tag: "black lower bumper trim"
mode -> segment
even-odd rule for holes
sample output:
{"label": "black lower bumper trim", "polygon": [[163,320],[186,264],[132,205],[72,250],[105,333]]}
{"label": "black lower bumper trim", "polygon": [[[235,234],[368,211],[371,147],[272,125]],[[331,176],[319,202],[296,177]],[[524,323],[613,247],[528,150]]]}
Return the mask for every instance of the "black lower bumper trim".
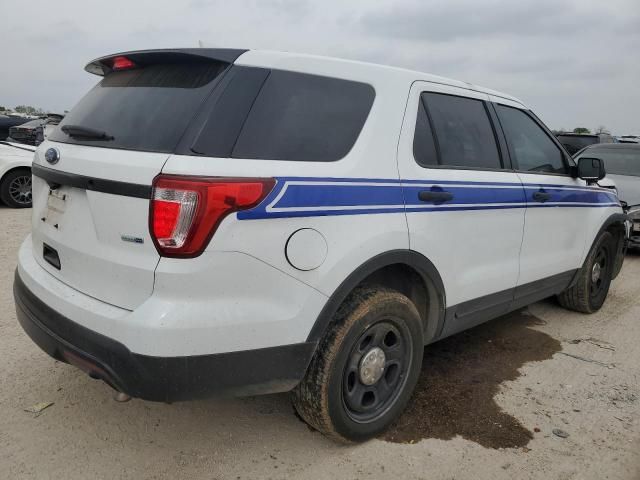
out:
{"label": "black lower bumper trim", "polygon": [[244,396],[288,391],[297,385],[304,375],[315,349],[315,343],[310,342],[245,351],[209,355],[178,357],[153,357],[133,353],[119,342],[79,325],[47,306],[26,287],[16,270],[14,285],[14,294],[18,321],[25,331],[38,346],[55,359],[72,364],[88,373],[95,378],[100,378],[116,389],[131,396],[153,401],[172,402],[221,395]]}

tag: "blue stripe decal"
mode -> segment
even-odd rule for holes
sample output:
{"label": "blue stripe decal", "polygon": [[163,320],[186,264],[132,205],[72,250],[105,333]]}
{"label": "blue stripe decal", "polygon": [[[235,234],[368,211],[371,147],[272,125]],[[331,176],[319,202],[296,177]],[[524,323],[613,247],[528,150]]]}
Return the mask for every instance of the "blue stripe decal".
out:
{"label": "blue stripe decal", "polygon": [[[340,215],[353,215],[408,212],[428,212],[490,210],[497,209],[569,207],[573,208],[596,207],[619,207],[620,203],[614,193],[607,189],[572,185],[534,184],[450,181],[344,178],[288,177],[278,177],[275,188],[261,204],[249,210],[238,212],[237,216],[239,220]],[[439,206],[419,200],[418,193],[424,190],[440,191],[445,190],[454,195],[454,199]],[[536,202],[533,197],[536,192],[548,193],[551,197],[544,203]]]}

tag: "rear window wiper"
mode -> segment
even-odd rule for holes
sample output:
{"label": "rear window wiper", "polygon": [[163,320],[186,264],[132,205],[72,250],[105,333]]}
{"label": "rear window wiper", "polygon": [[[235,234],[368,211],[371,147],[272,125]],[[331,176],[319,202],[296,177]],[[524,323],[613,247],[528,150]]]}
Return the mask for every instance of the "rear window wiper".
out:
{"label": "rear window wiper", "polygon": [[64,133],[71,137],[76,138],[103,140],[109,141],[114,140],[113,136],[109,135],[104,131],[82,126],[76,125],[65,125],[60,128]]}

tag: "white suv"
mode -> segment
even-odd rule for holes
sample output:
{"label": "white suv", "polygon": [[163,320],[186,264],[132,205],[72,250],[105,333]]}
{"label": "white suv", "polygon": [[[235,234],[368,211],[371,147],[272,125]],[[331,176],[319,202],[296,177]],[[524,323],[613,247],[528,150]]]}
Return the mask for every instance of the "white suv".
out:
{"label": "white suv", "polygon": [[18,319],[31,338],[52,357],[73,364],[130,396],[165,402],[222,394],[249,395],[293,390],[294,407],[310,425],[337,439],[359,441],[378,434],[397,417],[410,397],[419,374],[424,345],[554,294],[567,307],[589,313],[600,308],[623,261],[625,218],[616,194],[596,184],[604,174],[600,160],[585,159],[577,166],[541,122],[516,98],[462,82],[395,68],[310,56],[269,52],[209,49],[128,52],[89,62],[85,70],[103,77],[37,150],[33,167],[33,233],[21,246],[14,288]]}

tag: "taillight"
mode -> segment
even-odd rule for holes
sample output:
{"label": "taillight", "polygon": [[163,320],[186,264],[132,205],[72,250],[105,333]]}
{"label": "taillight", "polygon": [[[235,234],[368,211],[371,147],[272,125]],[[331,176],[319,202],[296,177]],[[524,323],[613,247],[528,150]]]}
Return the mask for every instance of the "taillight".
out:
{"label": "taillight", "polygon": [[131,69],[135,68],[136,64],[132,60],[127,57],[123,56],[117,56],[111,60],[111,66],[112,70],[117,71]]}
{"label": "taillight", "polygon": [[209,242],[217,227],[224,218],[231,213],[252,208],[261,202],[273,188],[276,180],[259,178],[230,178],[190,177],[166,175],[159,175],[154,181],[152,199],[150,209],[150,224],[151,236],[158,251],[162,256],[190,258],[200,255]]}

